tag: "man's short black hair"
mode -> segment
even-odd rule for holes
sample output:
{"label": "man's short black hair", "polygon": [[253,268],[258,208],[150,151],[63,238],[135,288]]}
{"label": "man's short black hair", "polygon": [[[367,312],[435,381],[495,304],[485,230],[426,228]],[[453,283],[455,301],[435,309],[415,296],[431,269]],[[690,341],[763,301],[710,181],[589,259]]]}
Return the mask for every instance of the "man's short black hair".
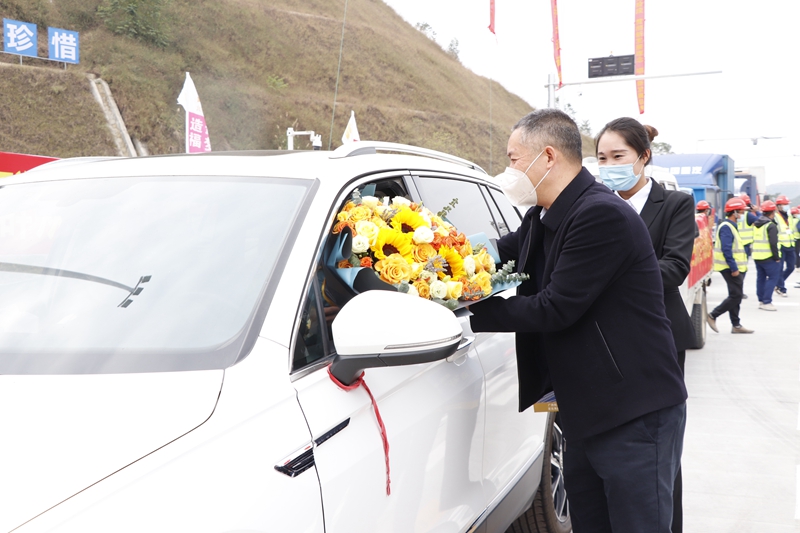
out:
{"label": "man's short black hair", "polygon": [[558,150],[573,162],[580,163],[582,159],[582,139],[577,124],[565,113],[556,109],[547,108],[534,111],[524,117],[512,128],[512,132],[521,129],[521,139],[522,143],[529,146],[538,151],[549,145]]}

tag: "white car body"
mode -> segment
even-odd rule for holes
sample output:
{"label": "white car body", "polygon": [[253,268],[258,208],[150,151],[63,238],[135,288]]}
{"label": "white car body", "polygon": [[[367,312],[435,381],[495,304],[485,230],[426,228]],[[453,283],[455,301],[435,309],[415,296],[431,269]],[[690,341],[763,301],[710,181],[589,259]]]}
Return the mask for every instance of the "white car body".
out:
{"label": "white car body", "polygon": [[[473,334],[466,318],[451,318],[463,333],[462,348],[447,358],[430,363],[368,369],[364,375],[385,423],[390,448],[391,496],[386,493],[387,474],[383,446],[370,399],[364,388],[342,391],[328,376],[329,357],[300,369],[291,368],[298,326],[320,252],[337,210],[355,188],[385,175],[413,182],[419,174],[486,184],[485,175],[459,161],[397,154],[357,154],[351,146],[336,151],[257,155],[166,156],[52,165],[1,181],[5,190],[37,183],[128,177],[277,177],[288,180],[314,180],[315,192],[283,251],[286,266],[278,275],[262,318],[254,309],[250,316],[249,347],[234,364],[196,370],[136,372],[22,373],[0,375],[0,423],[4,436],[0,443],[0,531],[39,532],[89,532],[126,531],[259,532],[276,531],[344,533],[387,531],[501,531],[529,506],[541,478],[547,413],[518,412],[518,388],[513,334]],[[310,468],[291,477],[275,469],[306,453],[314,460]],[[415,316],[395,317],[386,317],[413,329]],[[358,147],[369,152],[369,142]]]}

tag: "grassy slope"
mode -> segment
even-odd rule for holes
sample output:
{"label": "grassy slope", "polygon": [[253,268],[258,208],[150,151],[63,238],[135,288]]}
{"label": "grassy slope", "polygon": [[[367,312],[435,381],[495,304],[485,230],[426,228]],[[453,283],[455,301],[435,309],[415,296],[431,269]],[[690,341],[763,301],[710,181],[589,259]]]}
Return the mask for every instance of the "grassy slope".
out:
{"label": "grassy slope", "polygon": [[[323,133],[323,147],[327,149],[333,128],[331,148],[338,146],[351,109],[355,111],[361,138],[407,143],[447,151],[477,162],[495,173],[505,166],[505,144],[510,127],[532,108],[497,84],[492,86],[491,157],[490,152],[489,80],[470,72],[401,18],[380,0],[349,0],[344,38],[344,52],[335,113],[333,105],[345,0],[245,0],[168,2],[161,18],[171,44],[162,49],[131,38],[112,34],[94,13],[101,0],[0,0],[0,14],[24,20],[46,25],[81,30],[81,64],[71,71],[84,70],[102,76],[110,85],[131,134],[146,143],[152,153],[180,152],[183,146],[183,115],[176,102],[186,71],[190,71],[201,96],[214,150],[280,148],[286,145],[286,127]],[[310,148],[303,138],[298,138],[299,148]],[[0,91],[6,83],[0,78]]]}

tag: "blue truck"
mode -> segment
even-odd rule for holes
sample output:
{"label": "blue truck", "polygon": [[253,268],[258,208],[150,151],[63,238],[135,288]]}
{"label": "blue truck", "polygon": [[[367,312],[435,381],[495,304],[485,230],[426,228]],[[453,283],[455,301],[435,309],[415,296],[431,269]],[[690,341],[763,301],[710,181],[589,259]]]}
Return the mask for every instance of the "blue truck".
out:
{"label": "blue truck", "polygon": [[677,180],[680,187],[684,189],[691,189],[695,202],[706,200],[714,210],[715,215],[719,217],[727,200],[738,193],[735,180],[735,174],[734,161],[730,156],[722,154],[658,154],[653,156],[654,165],[666,168]]}

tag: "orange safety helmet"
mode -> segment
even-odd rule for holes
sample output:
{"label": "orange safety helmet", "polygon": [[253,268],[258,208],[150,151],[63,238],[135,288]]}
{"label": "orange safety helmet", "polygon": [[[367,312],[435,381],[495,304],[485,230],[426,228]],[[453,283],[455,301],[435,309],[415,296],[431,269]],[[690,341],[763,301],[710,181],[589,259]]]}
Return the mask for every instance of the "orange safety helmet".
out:
{"label": "orange safety helmet", "polygon": [[769,200],[765,200],[767,201],[762,202],[760,208],[761,206],[761,211],[765,213],[768,212],[774,212],[776,209],[776,205],[773,201]]}
{"label": "orange safety helmet", "polygon": [[707,201],[703,200],[702,200],[698,202],[696,206],[696,210],[701,211],[710,209],[710,205]]}
{"label": "orange safety helmet", "polygon": [[746,210],[747,206],[745,202],[741,198],[735,197],[728,200],[725,205],[725,212],[728,213],[734,211],[742,210]]}
{"label": "orange safety helmet", "polygon": [[775,203],[777,205],[787,205],[790,203],[788,198],[784,195],[780,195],[776,198]]}
{"label": "orange safety helmet", "polygon": [[751,199],[748,194],[744,193],[742,193],[741,192],[740,197],[747,205],[751,204]]}
{"label": "orange safety helmet", "polygon": [[794,215],[800,215],[800,207],[793,207],[791,210],[791,214]]}

